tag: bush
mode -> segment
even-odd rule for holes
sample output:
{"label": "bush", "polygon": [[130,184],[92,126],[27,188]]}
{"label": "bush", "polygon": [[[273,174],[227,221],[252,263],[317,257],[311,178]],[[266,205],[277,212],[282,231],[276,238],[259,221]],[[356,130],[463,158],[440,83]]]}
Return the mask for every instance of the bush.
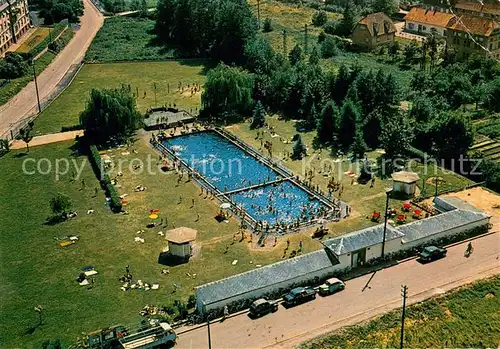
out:
{"label": "bush", "polygon": [[122,205],[121,200],[115,188],[112,184],[108,174],[105,172],[103,172],[102,163],[102,159],[96,146],[94,145],[90,145],[89,159],[91,163],[93,169],[96,175],[100,182],[102,188],[105,190],[106,196],[110,198],[110,207],[113,212],[120,212],[122,209]]}
{"label": "bush", "polygon": [[328,20],[327,14],[325,11],[321,10],[314,12],[312,19],[312,24],[315,26],[323,26]]}
{"label": "bush", "polygon": [[336,34],[336,32],[340,22],[337,20],[330,20],[332,21],[328,21],[323,25],[323,29],[325,33],[332,35]]}
{"label": "bush", "polygon": [[336,40],[332,37],[331,36],[327,36],[323,41],[321,44],[321,54],[322,58],[330,58],[338,55],[340,52],[339,48],[338,48]]}
{"label": "bush", "polygon": [[83,128],[83,126],[79,124],[75,125],[69,126],[65,126],[61,127],[61,131],[59,132],[65,132],[78,130],[82,130]]}
{"label": "bush", "polygon": [[270,18],[266,18],[264,21],[263,26],[263,32],[266,33],[273,31],[272,24],[272,22]]}

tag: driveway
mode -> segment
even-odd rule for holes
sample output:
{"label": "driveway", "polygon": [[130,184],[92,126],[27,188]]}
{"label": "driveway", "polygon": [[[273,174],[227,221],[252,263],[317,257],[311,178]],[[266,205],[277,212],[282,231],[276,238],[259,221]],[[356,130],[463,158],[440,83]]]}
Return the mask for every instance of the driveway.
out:
{"label": "driveway", "polygon": [[[500,273],[499,255],[500,251],[500,233],[496,232],[473,240],[474,252],[468,259],[464,257],[467,241],[450,247],[446,258],[423,265],[412,259],[402,262],[395,266],[380,271],[347,281],[345,291],[325,298],[319,297],[310,302],[288,309],[281,306],[277,312],[253,321],[245,314],[237,315],[222,322],[211,323],[212,348],[289,348],[314,337],[337,329],[344,326],[354,324],[384,313],[401,306],[401,285],[408,285],[408,304],[414,303],[476,280]],[[208,348],[208,340],[206,325],[195,329],[183,328],[178,330],[179,334],[177,348]],[[500,228],[496,225],[493,229]]]}
{"label": "driveway", "polygon": [[[103,24],[103,15],[87,0],[83,0],[84,6],[84,14],[81,18],[80,28],[70,42],[45,70],[38,76],[37,80],[39,89],[40,99],[42,100],[49,95],[72,66],[82,61],[86,51],[97,32]],[[37,112],[37,102],[34,82],[32,81],[12,99],[7,103],[0,107],[0,136],[5,133],[14,125],[28,116]]]}

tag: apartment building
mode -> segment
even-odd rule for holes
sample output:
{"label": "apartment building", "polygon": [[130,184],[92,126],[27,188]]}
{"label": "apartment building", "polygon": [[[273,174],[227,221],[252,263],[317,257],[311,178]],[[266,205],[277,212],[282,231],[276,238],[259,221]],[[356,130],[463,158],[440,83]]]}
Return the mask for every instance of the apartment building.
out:
{"label": "apartment building", "polygon": [[29,13],[27,0],[0,0],[0,54],[3,54],[12,44],[17,42],[20,37],[29,29],[30,25]]}

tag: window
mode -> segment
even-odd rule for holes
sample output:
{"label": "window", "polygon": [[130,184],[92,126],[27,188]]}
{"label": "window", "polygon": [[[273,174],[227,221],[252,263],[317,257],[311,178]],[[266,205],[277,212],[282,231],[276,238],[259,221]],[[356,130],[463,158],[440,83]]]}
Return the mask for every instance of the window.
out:
{"label": "window", "polygon": [[415,26],[414,23],[409,23],[408,26],[409,29],[412,30],[413,30]]}

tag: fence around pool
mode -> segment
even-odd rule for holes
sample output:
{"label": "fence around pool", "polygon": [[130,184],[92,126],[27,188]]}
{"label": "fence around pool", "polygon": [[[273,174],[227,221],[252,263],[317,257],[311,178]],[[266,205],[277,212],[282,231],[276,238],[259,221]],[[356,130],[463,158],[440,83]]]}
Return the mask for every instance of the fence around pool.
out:
{"label": "fence around pool", "polygon": [[[228,202],[231,206],[230,210],[234,216],[240,219],[243,225],[248,225],[255,231],[263,231],[261,238],[269,234],[284,234],[298,231],[302,229],[327,222],[340,220],[345,204],[341,202],[332,202],[319,192],[304,185],[300,181],[298,176],[294,176],[291,171],[277,162],[265,157],[257,150],[230,133],[218,128],[211,128],[201,131],[193,132],[176,136],[166,137],[165,134],[151,138],[151,145],[166,158],[171,160],[179,170],[186,170],[199,185],[213,195],[222,203]],[[268,178],[256,183],[249,183],[245,186],[245,176],[242,180],[244,187],[236,187],[234,181],[226,183],[223,188],[213,183],[214,179],[207,177],[207,174],[195,168],[195,164],[188,164],[185,157],[163,144],[177,138],[187,137],[201,133],[214,134],[220,138],[220,142],[227,142],[250,157],[242,157],[253,160],[262,165],[262,169],[266,168],[266,172],[277,174],[275,179]],[[253,215],[266,215],[258,205],[259,210],[255,209],[257,205],[252,204],[250,208],[244,206],[249,202],[263,200],[262,196],[269,200],[273,198],[277,205],[285,200],[287,195],[293,195],[288,201],[290,206],[287,212],[287,222],[279,221],[277,214],[283,214],[282,206],[279,210],[271,210],[267,215],[269,220],[259,220]],[[292,219],[291,210],[297,210],[294,202],[292,206],[293,199],[304,202],[300,207],[301,211],[300,218]],[[317,210],[317,214],[308,215],[304,213],[308,206]],[[230,190],[226,185],[233,186]],[[274,218],[275,222],[271,222]]]}

